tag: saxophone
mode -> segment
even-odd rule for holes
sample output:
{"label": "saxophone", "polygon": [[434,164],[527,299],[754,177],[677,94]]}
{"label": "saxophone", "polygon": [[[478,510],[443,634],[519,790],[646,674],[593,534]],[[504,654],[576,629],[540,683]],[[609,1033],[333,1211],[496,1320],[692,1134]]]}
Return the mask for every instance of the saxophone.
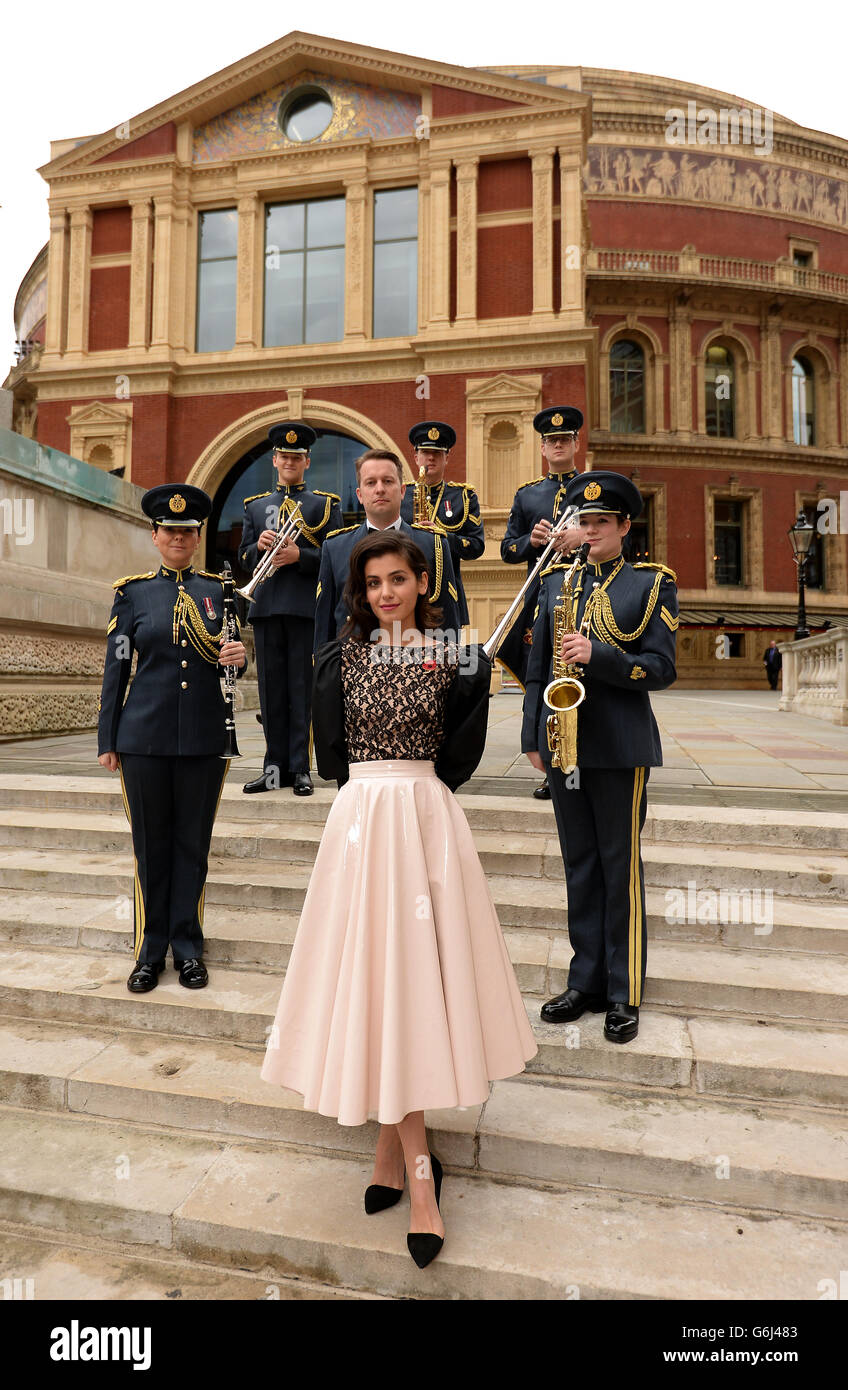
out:
{"label": "saxophone", "polygon": [[562,638],[576,630],[573,619],[573,588],[577,571],[585,564],[589,551],[589,543],[584,543],[577,552],[577,556],[564,575],[560,595],[554,608],[553,659],[553,678],[543,692],[544,703],[552,712],[547,719],[547,735],[548,747],[552,754],[551,765],[563,772],[577,765],[577,740],[578,708],[585,698],[585,688],[580,679],[582,668],[564,661],[561,655]]}
{"label": "saxophone", "polygon": [[429,508],[428,491],[425,481],[426,469],[422,464],[419,469],[418,479],[414,486],[413,524],[419,525],[431,523],[432,519]]}

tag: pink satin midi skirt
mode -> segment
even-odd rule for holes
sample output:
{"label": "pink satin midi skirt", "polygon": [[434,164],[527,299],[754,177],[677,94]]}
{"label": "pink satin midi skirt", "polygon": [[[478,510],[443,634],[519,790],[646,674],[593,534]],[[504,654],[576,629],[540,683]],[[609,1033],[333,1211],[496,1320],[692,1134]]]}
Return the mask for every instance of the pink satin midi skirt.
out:
{"label": "pink satin midi skirt", "polygon": [[343,1125],[360,1125],[370,1118],[395,1124],[412,1111],[474,1106],[488,1099],[490,1081],[517,1075],[537,1050],[485,877],[463,809],[427,761],[375,761],[354,763],[329,812],[310,882],[261,1072],[262,1079],[301,1094],[306,1109],[336,1118]]}

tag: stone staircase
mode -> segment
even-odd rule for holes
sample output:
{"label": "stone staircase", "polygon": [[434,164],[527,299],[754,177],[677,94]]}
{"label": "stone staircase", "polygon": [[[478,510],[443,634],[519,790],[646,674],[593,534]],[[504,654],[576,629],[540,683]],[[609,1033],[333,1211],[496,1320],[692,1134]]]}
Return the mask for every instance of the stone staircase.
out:
{"label": "stone staircase", "polygon": [[[658,1298],[817,1299],[821,1283],[848,1267],[848,913],[848,814],[679,805],[651,806],[644,839],[649,938],[648,979],[640,1036],[624,1048],[603,1041],[601,1014],[562,1029],[540,1023],[539,1004],[566,984],[569,955],[562,867],[550,806],[522,796],[462,795],[540,1048],[525,1075],[495,1084],[486,1106],[429,1115],[435,1149],[445,1165],[446,1247],[428,1271],[418,1271],[405,1250],[408,1203],[369,1219],[361,1208],[377,1126],[348,1129],[300,1108],[300,1099],[260,1082],[259,1067],[331,792],[321,787],[311,799],[243,797],[237,780],[225,788],[212,848],[204,924],[211,985],[200,993],[183,990],[170,967],[152,995],[130,996],[131,852],[117,778],[2,774],[0,783],[0,1277],[33,1278],[36,1298]],[[721,922],[721,889],[741,920]],[[747,894],[755,905],[748,921],[738,909]],[[762,906],[774,893],[772,921],[763,921]]]}

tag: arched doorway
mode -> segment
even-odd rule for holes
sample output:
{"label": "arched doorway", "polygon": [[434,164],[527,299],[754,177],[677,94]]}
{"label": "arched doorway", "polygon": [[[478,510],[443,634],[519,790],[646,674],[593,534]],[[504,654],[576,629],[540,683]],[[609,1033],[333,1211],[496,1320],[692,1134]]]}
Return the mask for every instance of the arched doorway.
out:
{"label": "arched doorway", "polygon": [[[272,450],[266,437],[243,453],[225,474],[216,491],[207,532],[206,549],[206,568],[219,573],[225,561],[229,562],[238,584],[243,585],[251,577],[240,564],[239,549],[244,513],[244,498],[275,489],[276,477],[272,462]],[[365,516],[356,497],[355,459],[369,446],[351,435],[319,426],[316,430],[318,438],[311,451],[310,465],[305,476],[306,487],[340,495],[345,525],[357,523]]]}

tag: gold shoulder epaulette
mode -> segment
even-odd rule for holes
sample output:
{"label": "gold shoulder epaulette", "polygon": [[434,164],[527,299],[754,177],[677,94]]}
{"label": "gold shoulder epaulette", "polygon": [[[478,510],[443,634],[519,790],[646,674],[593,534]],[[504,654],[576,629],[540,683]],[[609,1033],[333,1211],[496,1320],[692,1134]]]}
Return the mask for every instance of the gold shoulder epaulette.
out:
{"label": "gold shoulder epaulette", "polygon": [[312,489],[316,495],[318,495],[332,498],[340,503],[340,496],[328,491],[317,489]]}
{"label": "gold shoulder epaulette", "polygon": [[567,568],[570,562],[562,561],[555,561],[541,571],[540,579],[553,572],[557,571],[561,571]]}
{"label": "gold shoulder epaulette", "polygon": [[412,529],[420,529],[434,533],[447,538],[447,531],[438,521],[434,521],[430,526],[423,525],[413,522],[409,523]]}
{"label": "gold shoulder epaulette", "polygon": [[270,490],[246,498],[242,501],[244,506],[253,501],[271,495]]}
{"label": "gold shoulder epaulette", "polygon": [[527,487],[535,485],[545,480],[545,476],[541,476],[530,480],[526,483],[521,485],[516,491],[520,491]]}
{"label": "gold shoulder epaulette", "polygon": [[464,490],[474,490],[468,482],[461,482],[450,480],[445,480],[445,486],[460,488]]}
{"label": "gold shoulder epaulette", "polygon": [[355,523],[346,527],[338,528],[325,536],[325,541],[337,535],[345,533],[359,528],[358,527],[359,523]]}
{"label": "gold shoulder epaulette", "polygon": [[122,587],[126,584],[132,581],[152,578],[156,576],[157,571],[150,571],[143,574],[130,575],[115,581],[112,586],[114,590]]}
{"label": "gold shoulder epaulette", "polygon": [[197,570],[196,574],[221,582],[223,582],[220,574],[215,572],[203,570]]}
{"label": "gold shoulder epaulette", "polygon": [[651,562],[639,562],[632,565],[634,569],[647,568],[664,573],[676,584],[677,582],[677,577],[675,572],[663,564]]}

